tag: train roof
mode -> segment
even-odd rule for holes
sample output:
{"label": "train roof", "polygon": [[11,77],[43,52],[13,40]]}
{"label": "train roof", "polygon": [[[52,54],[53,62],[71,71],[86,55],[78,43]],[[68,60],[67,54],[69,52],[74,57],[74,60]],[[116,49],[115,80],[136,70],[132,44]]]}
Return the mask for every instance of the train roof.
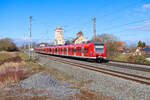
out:
{"label": "train roof", "polygon": [[56,48],[54,47],[63,47],[70,46],[68,47],[76,46],[80,46],[88,44],[86,45],[90,44],[99,45],[104,45],[104,43],[100,43],[95,41],[87,41],[87,42],[80,44],[76,44],[64,45],[57,45],[53,46],[41,47],[39,48],[45,48],[52,47]]}

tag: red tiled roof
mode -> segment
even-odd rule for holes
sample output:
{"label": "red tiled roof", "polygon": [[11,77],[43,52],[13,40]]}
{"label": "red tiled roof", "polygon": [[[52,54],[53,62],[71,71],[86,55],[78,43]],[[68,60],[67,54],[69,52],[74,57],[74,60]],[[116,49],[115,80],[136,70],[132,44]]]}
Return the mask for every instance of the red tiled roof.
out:
{"label": "red tiled roof", "polygon": [[150,49],[150,45],[146,45],[145,47],[149,47]]}

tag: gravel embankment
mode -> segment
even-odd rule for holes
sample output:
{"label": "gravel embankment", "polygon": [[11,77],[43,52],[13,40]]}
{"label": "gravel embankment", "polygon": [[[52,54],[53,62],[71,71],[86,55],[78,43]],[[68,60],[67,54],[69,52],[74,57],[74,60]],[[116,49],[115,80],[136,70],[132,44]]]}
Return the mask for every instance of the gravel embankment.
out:
{"label": "gravel embankment", "polygon": [[[88,88],[96,91],[103,94],[105,96],[112,96],[114,100],[150,100],[150,86],[145,85],[136,83],[135,82],[126,80],[108,75],[92,71],[85,69],[80,68],[78,67],[65,64],[54,61],[52,61],[48,59],[41,57],[40,56],[39,61],[40,63],[49,66],[51,66],[51,68],[54,68],[61,72],[66,74],[71,77],[72,77],[72,81],[77,82],[87,82],[81,87],[84,88]],[[87,81],[92,80],[89,82]]]}
{"label": "gravel embankment", "polygon": [[[98,67],[112,70],[116,71],[123,72],[131,74],[133,74],[146,77],[149,78],[150,78],[150,76],[149,72],[144,72],[139,70],[135,70],[123,68],[116,67],[111,65],[105,65],[97,63],[90,62],[90,63],[85,61],[81,61],[72,59],[62,58],[68,61],[72,61],[80,64],[84,64],[83,63],[87,65],[94,66]],[[138,67],[143,68],[141,67],[145,68],[149,67],[150,70],[150,66],[147,66],[147,67],[144,65],[138,65],[138,66],[131,64],[133,65],[129,65],[131,66]],[[58,57],[53,56],[53,58],[58,58]],[[123,65],[125,65],[124,63]],[[60,56],[59,58],[60,59]]]}
{"label": "gravel embankment", "polygon": [[77,89],[69,88],[73,85],[65,83],[64,83],[58,80],[58,79],[51,75],[47,72],[42,72],[38,73],[22,81],[16,86],[15,86],[11,89],[14,91],[18,89],[34,89],[34,91],[38,90],[37,91],[41,90],[43,92],[36,93],[35,95],[35,93],[31,91],[30,93],[16,94],[15,93],[10,95],[11,96],[26,96],[30,97],[37,96],[48,96],[48,95],[52,96],[52,99],[60,99],[72,97],[77,93],[79,93],[79,91]]}

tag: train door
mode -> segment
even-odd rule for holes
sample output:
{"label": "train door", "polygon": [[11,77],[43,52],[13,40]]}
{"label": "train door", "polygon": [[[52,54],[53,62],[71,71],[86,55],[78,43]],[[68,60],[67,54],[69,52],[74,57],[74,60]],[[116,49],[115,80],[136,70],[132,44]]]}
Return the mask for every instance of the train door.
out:
{"label": "train door", "polygon": [[89,56],[89,46],[85,46],[84,49],[84,56],[87,57]]}
{"label": "train door", "polygon": [[90,57],[90,45],[88,45],[87,48],[87,56]]}
{"label": "train door", "polygon": [[63,51],[63,55],[67,55],[65,53],[66,48],[64,46]]}
{"label": "train door", "polygon": [[79,52],[79,56],[82,56],[82,46],[79,46],[78,48]]}
{"label": "train door", "polygon": [[44,48],[44,53],[47,53],[47,48]]}
{"label": "train door", "polygon": [[48,48],[45,48],[45,53],[48,53]]}
{"label": "train door", "polygon": [[74,56],[74,47],[72,47],[71,50],[71,55]]}
{"label": "train door", "polygon": [[55,53],[54,50],[56,48],[53,48],[53,55]]}
{"label": "train door", "polygon": [[64,47],[64,55],[67,55],[67,49],[68,48]]}
{"label": "train door", "polygon": [[66,52],[68,56],[69,54],[69,49],[70,48],[66,47]]}
{"label": "train door", "polygon": [[49,48],[47,48],[47,52],[49,55]]}
{"label": "train door", "polygon": [[51,48],[49,48],[50,53],[51,55]]}
{"label": "train door", "polygon": [[83,51],[84,53],[84,58],[86,55],[86,46],[85,46]]}
{"label": "train door", "polygon": [[62,48],[62,55],[64,55],[64,48]]}
{"label": "train door", "polygon": [[60,48],[60,55],[62,55],[62,48]]}
{"label": "train door", "polygon": [[61,49],[57,48],[58,49],[57,54],[60,54],[60,50]]}
{"label": "train door", "polygon": [[76,56],[76,46],[74,46],[74,56]]}
{"label": "train door", "polygon": [[79,56],[79,49],[80,48],[76,47],[76,56]]}
{"label": "train door", "polygon": [[68,47],[68,55],[70,55],[70,47]]}

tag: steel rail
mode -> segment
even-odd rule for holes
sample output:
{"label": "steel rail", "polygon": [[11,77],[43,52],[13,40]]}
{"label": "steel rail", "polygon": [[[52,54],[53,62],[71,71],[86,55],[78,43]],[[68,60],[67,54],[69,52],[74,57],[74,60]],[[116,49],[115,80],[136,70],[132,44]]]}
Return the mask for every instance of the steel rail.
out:
{"label": "steel rail", "polygon": [[83,64],[81,64],[65,60],[64,60],[57,58],[58,59],[54,58],[49,57],[51,56],[46,56],[48,59],[59,62],[66,64],[72,65],[78,67],[94,71],[109,75],[121,78],[128,80],[134,81],[138,83],[149,85],[150,85],[150,78],[145,77],[137,75],[125,73],[121,72],[108,69],[96,67],[91,65]]}
{"label": "steel rail", "polygon": [[128,62],[122,61],[111,60],[108,60],[108,61],[115,62],[124,63],[129,64],[142,65],[150,66],[150,64],[146,64],[138,63],[134,62],[136,63],[132,62]]}
{"label": "steel rail", "polygon": [[[120,68],[129,69],[140,71],[146,72],[150,72],[150,68],[147,68],[137,67],[129,65],[125,65],[113,63],[102,63],[102,65],[106,65],[113,66]],[[129,64],[130,64],[130,63],[129,62]]]}

